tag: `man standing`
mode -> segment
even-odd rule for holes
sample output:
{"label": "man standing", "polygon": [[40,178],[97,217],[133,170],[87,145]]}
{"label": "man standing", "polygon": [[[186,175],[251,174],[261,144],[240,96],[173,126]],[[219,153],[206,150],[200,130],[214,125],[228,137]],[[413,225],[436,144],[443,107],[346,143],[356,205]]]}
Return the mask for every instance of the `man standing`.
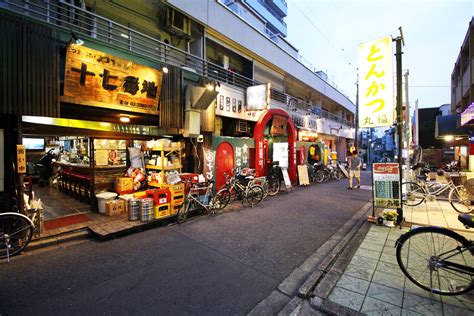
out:
{"label": "man standing", "polygon": [[362,162],[361,158],[357,156],[359,155],[358,154],[356,150],[353,155],[349,159],[349,187],[346,189],[352,189],[352,181],[354,176],[356,177],[357,181],[357,188],[360,188],[360,169]]}

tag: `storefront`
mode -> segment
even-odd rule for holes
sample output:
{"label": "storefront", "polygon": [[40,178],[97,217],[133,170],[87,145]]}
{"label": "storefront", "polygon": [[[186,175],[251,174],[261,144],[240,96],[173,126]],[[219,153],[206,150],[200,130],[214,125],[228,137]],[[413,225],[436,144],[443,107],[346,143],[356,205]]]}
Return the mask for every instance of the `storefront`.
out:
{"label": "storefront", "polygon": [[272,161],[279,161],[280,166],[287,166],[290,179],[296,181],[296,129],[291,118],[285,111],[278,109],[270,109],[261,116],[255,126],[253,137],[255,140],[255,168],[258,175],[266,175],[268,167]]}

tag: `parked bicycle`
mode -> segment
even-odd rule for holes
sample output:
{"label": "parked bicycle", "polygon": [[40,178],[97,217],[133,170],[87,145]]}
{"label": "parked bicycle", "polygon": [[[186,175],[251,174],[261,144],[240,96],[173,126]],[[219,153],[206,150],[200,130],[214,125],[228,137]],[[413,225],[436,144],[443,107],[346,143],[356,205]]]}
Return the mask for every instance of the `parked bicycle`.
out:
{"label": "parked bicycle", "polygon": [[222,194],[225,196],[229,195],[230,199],[229,203],[231,203],[238,198],[242,199],[242,203],[246,202],[248,205],[253,206],[259,203],[263,200],[265,194],[263,186],[253,183],[243,183],[234,176],[228,175],[227,173],[223,173],[226,179],[226,185],[222,189],[218,191],[217,195]]}
{"label": "parked bicycle", "polygon": [[324,181],[325,179],[325,167],[322,162],[316,162],[318,163],[314,163],[313,166],[311,173],[311,180],[314,182],[320,183]]}
{"label": "parked bicycle", "polygon": [[31,240],[33,234],[34,228],[33,220],[23,214],[15,212],[0,213],[0,259],[7,258],[8,263],[10,258],[10,257],[21,253],[27,246]]}
{"label": "parked bicycle", "polygon": [[[182,206],[178,212],[177,217],[177,223],[183,223],[186,219],[191,211],[199,209],[202,209],[206,212],[211,215],[216,215],[217,210],[221,210],[226,207],[230,200],[230,193],[225,191],[219,192],[214,195],[213,185],[213,181],[209,181],[208,185],[204,186],[194,183],[190,186],[188,194],[186,196]],[[191,182],[187,181],[188,186]]]}
{"label": "parked bicycle", "polygon": [[447,174],[448,184],[440,184],[435,186],[427,184],[426,180],[423,180],[423,176],[418,176],[418,182],[402,182],[402,202],[408,206],[416,206],[427,200],[434,201],[438,199],[441,194],[448,192],[448,200],[456,212],[463,213],[469,213],[473,211],[473,207],[471,204],[472,196],[463,185],[455,185],[452,178]]}
{"label": "parked bicycle", "polygon": [[[427,227],[417,227],[402,235],[396,242],[396,256],[398,264],[405,275],[415,284],[423,289],[435,294],[446,295],[459,295],[471,291],[474,287],[474,241],[468,239],[451,230],[440,227],[431,226]],[[474,228],[474,216],[467,214],[459,214],[458,219],[467,227]]]}
{"label": "parked bicycle", "polygon": [[333,163],[328,164],[324,170],[324,182],[325,182],[332,179],[338,180],[342,179],[342,173],[340,169],[339,168],[339,162],[336,162],[336,164],[331,164]]}

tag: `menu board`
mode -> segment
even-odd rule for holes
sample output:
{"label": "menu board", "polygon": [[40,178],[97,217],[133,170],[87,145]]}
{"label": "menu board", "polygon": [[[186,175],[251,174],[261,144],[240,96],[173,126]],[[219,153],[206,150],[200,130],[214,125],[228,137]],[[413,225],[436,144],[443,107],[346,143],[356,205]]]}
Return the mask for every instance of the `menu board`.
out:
{"label": "menu board", "polygon": [[399,165],[398,163],[373,163],[373,192],[374,206],[384,208],[393,208],[395,209],[400,207],[400,188]]}

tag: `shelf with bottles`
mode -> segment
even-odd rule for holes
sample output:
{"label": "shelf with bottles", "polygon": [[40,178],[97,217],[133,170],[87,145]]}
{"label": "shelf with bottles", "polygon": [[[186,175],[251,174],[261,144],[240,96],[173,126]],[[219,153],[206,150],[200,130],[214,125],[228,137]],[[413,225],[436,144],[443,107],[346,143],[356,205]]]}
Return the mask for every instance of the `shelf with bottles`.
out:
{"label": "shelf with bottles", "polygon": [[127,162],[127,149],[126,140],[106,139],[94,139],[93,143],[94,149],[94,166],[126,166]]}

